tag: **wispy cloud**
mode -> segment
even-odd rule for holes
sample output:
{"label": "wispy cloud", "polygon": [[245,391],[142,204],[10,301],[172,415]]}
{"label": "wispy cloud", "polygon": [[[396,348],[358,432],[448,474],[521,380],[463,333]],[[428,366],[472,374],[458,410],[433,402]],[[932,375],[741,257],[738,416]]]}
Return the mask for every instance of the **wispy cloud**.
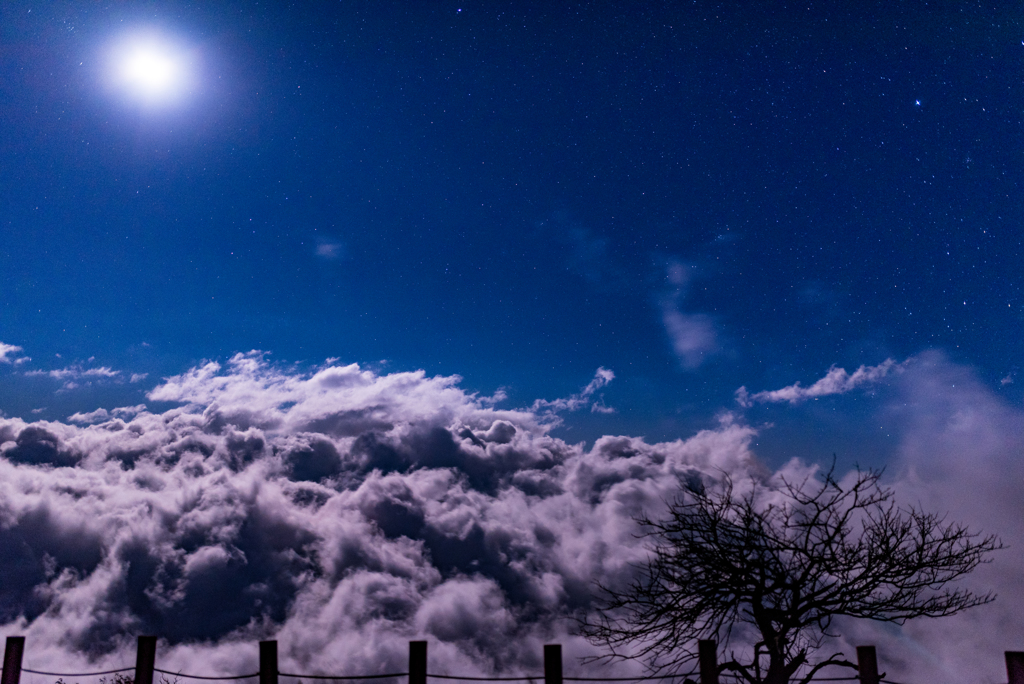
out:
{"label": "wispy cloud", "polygon": [[78,365],[47,371],[41,370],[25,371],[25,375],[31,377],[48,377],[61,382],[61,390],[69,390],[96,381],[118,379],[122,376],[121,371],[114,370],[106,366],[89,368],[85,368]]}
{"label": "wispy cloud", "polygon": [[564,212],[557,212],[538,225],[538,233],[545,243],[558,246],[564,260],[565,268],[581,278],[597,292],[607,293],[619,291],[623,288],[635,286],[635,278],[628,273],[609,238],[580,223]]}
{"label": "wispy cloud", "polygon": [[7,344],[0,342],[0,363],[9,364],[21,364],[30,361],[32,358],[25,356],[20,356],[23,348],[19,346]]}
{"label": "wispy cloud", "polygon": [[613,413],[615,409],[605,406],[601,401],[595,401],[593,397],[598,391],[609,384],[615,377],[614,372],[601,366],[596,372],[594,378],[579,392],[568,397],[551,400],[538,399],[532,404],[531,411],[536,413],[545,412],[555,413],[563,411],[576,411],[589,405],[591,412],[606,413]]}
{"label": "wispy cloud", "polygon": [[892,371],[899,370],[903,367],[890,358],[876,366],[861,366],[850,375],[845,369],[832,366],[825,375],[810,386],[805,387],[799,382],[781,389],[750,394],[744,385],[735,392],[736,400],[741,406],[749,407],[756,403],[770,403],[787,402],[793,404],[809,399],[846,393],[858,387],[874,383],[887,376]]}
{"label": "wispy cloud", "polygon": [[330,239],[320,238],[317,242],[315,253],[320,258],[330,261],[336,261],[342,259],[346,256],[346,252],[344,244],[339,241]]}
{"label": "wispy cloud", "polygon": [[665,303],[662,307],[662,320],[671,341],[673,350],[685,368],[694,369],[701,365],[708,355],[718,348],[716,331],[712,318],[703,314],[689,314],[681,312],[674,303]]}
{"label": "wispy cloud", "polygon": [[139,405],[128,407],[120,407],[109,411],[103,408],[97,409],[91,412],[79,412],[67,417],[70,422],[82,424],[92,424],[105,422],[114,418],[129,419],[146,410],[146,404],[139,404]]}
{"label": "wispy cloud", "polygon": [[694,267],[678,262],[669,262],[666,271],[666,278],[672,289],[663,296],[660,302],[662,321],[676,355],[685,368],[694,369],[698,367],[711,355],[720,349],[715,323],[711,316],[705,314],[684,312],[682,306],[694,274]]}

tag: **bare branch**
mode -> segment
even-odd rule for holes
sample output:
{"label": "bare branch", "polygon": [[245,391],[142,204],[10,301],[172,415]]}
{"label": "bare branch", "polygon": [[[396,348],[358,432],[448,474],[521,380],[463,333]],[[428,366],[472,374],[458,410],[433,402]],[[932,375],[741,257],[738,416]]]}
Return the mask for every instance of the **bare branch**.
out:
{"label": "bare branch", "polygon": [[711,637],[727,647],[735,626],[746,625],[760,635],[752,659],[743,663],[734,656],[724,666],[752,684],[785,684],[803,667],[800,682],[827,665],[853,666],[838,654],[810,665],[808,657],[826,641],[833,618],[842,616],[900,623],[912,618],[946,616],[995,600],[992,593],[979,594],[949,585],[988,560],[989,553],[1004,547],[995,535],[984,536],[934,514],[895,505],[893,490],[880,485],[881,471],[859,471],[851,484],[840,488],[832,467],[821,480],[785,481],[775,491],[755,486],[739,497],[726,476],[717,488],[683,489],[662,519],[637,518],[650,553],[647,562],[636,568],[636,579],[624,590],[601,587],[602,600],[595,615],[579,617],[581,634],[608,650],[607,658],[641,658],[652,671],[678,671],[696,658],[696,641]]}

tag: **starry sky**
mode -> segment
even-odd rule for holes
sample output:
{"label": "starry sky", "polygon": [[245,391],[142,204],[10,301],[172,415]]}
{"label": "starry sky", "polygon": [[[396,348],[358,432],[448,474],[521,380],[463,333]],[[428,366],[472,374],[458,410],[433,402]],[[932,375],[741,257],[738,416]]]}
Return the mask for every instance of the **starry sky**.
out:
{"label": "starry sky", "polygon": [[[666,438],[705,425],[743,386],[763,390],[817,379],[833,365],[852,369],[936,349],[977,368],[984,379],[1014,397],[1021,322],[1021,129],[1024,16],[981,3],[858,3],[857,8],[817,4],[653,3],[641,8],[599,3],[325,3],[314,9],[286,3],[11,3],[2,8],[2,211],[0,339],[49,368],[90,363],[156,379],[203,361],[257,348],[285,363],[332,359],[463,376],[465,386],[487,394],[503,387],[514,403],[567,394],[583,386],[599,366],[616,373],[604,399],[617,413],[571,417],[581,439],[611,429]],[[111,47],[133,35],[154,35],[176,49],[188,79],[164,102],[110,84]],[[39,383],[9,383],[0,400],[9,415],[56,404]],[[143,384],[62,397],[74,409],[119,400]]]}
{"label": "starry sky", "polygon": [[[1024,399],[1021,366],[1024,145],[1024,13],[1007,3],[949,2],[389,2],[111,2],[6,0],[0,15],[0,511],[0,635],[28,633],[57,667],[120,666],[134,633],[161,633],[168,663],[206,662],[228,674],[249,670],[255,656],[238,645],[256,638],[280,638],[283,664],[328,671],[401,667],[409,634],[431,639],[440,664],[466,674],[535,671],[541,642],[563,639],[569,662],[596,652],[561,621],[589,604],[592,582],[623,583],[642,554],[631,516],[663,506],[683,477],[769,482],[814,475],[814,467],[881,467],[900,498],[1001,536],[1010,547],[969,586],[1019,597],[1024,590]],[[1020,650],[1024,631],[1013,601],[937,626],[873,629],[841,624],[846,643],[884,643],[892,673],[954,683],[970,673],[1001,682],[1001,649]]]}

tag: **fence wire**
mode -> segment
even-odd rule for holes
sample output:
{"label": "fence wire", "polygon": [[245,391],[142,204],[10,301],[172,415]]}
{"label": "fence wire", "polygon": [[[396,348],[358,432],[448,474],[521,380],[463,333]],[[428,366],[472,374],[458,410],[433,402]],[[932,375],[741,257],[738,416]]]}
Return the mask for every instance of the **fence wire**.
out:
{"label": "fence wire", "polygon": [[452,680],[465,681],[530,681],[538,679],[544,679],[543,675],[536,676],[514,677],[477,677],[463,676],[428,674],[427,677],[431,678]]}
{"label": "fence wire", "polygon": [[698,673],[694,672],[681,674],[659,675],[632,677],[602,678],[574,677],[563,677],[564,681],[602,682],[650,681],[669,679],[687,678],[693,676]]}
{"label": "fence wire", "polygon": [[96,676],[120,673],[123,672],[134,671],[135,667],[124,668],[113,670],[97,672],[75,673],[59,673],[34,670],[22,667],[20,671],[35,674],[51,676],[66,677],[77,677]]}
{"label": "fence wire", "polygon": [[176,677],[191,679],[217,681],[236,680],[252,678],[258,677],[261,673],[257,672],[252,674],[229,676],[208,676],[194,675],[153,668],[155,672]]}
{"label": "fence wire", "polygon": [[297,674],[278,672],[279,676],[298,678],[328,680],[366,680],[404,677],[408,676],[409,672],[390,673],[386,674],[370,675],[313,675]]}
{"label": "fence wire", "polygon": [[[564,682],[640,682],[687,678],[698,675],[697,670],[683,674],[676,674],[629,677],[561,677]],[[374,680],[407,677],[409,672],[401,672],[370,675],[319,675],[278,672],[278,676],[300,679],[323,680]],[[460,681],[483,682],[532,682],[545,679],[544,675],[512,677],[479,677],[433,674],[427,673],[428,678]],[[88,672],[58,672],[42,671],[22,667],[19,671],[33,674],[63,678],[87,677],[108,675],[135,671],[134,666],[111,670]],[[259,672],[248,674],[228,676],[204,676],[153,668],[154,672],[179,678],[209,681],[230,681],[256,678],[260,676]],[[812,677],[810,682],[856,682],[861,680],[858,676],[851,677]],[[722,672],[719,677],[744,682],[741,675]],[[884,678],[877,680],[882,684],[905,684]],[[0,666],[0,674],[4,668]]]}

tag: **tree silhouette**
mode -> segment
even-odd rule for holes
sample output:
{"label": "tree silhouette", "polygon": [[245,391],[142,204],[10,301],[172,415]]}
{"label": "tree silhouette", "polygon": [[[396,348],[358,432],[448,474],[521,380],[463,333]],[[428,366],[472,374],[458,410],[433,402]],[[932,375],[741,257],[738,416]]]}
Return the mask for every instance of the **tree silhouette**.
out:
{"label": "tree silhouette", "polygon": [[581,631],[590,641],[609,650],[603,658],[644,658],[653,671],[678,671],[696,659],[697,639],[716,639],[727,649],[732,637],[754,646],[741,657],[732,652],[719,667],[753,684],[786,684],[795,678],[805,684],[822,668],[833,664],[857,668],[839,653],[812,661],[812,654],[823,646],[835,616],[864,618],[901,624],[910,618],[947,616],[995,600],[993,593],[978,594],[946,585],[986,562],[990,552],[1004,547],[996,536],[982,536],[937,515],[895,505],[892,490],[880,485],[881,471],[858,471],[850,484],[841,485],[833,478],[834,466],[821,481],[810,477],[795,485],[784,480],[778,489],[749,484],[747,492],[738,495],[728,477],[714,489],[684,488],[663,519],[638,518],[651,553],[632,584],[621,592],[604,587],[596,613],[578,618]]}

